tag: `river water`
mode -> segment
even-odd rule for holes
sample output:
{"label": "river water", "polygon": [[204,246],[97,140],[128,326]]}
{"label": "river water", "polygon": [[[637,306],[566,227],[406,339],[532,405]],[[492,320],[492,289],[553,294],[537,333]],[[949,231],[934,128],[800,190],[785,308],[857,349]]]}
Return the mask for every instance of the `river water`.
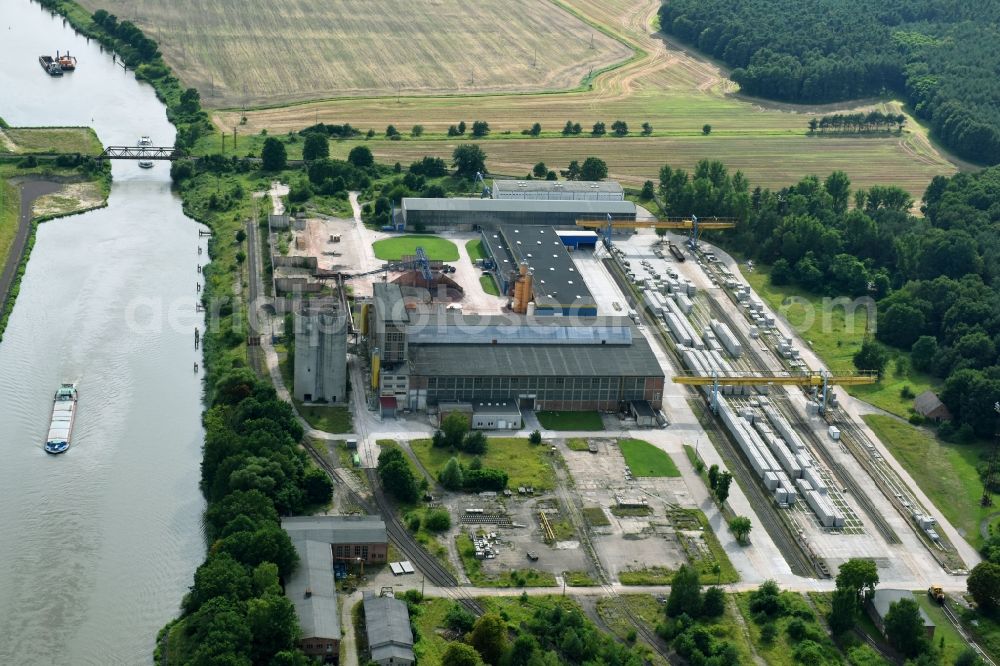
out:
{"label": "river water", "polygon": [[[0,664],[139,664],[151,662],[156,631],[173,616],[204,553],[199,489],[201,383],[192,366],[199,357],[193,346],[198,262],[199,226],[182,214],[180,201],[170,190],[167,163],[143,171],[133,161],[113,164],[114,181],[108,208],[42,224],[0,350]],[[91,125],[105,144],[134,144],[141,135],[150,135],[156,145],[173,145],[174,131],[152,89],[112,64],[110,56],[29,0],[0,0],[0,115],[11,125]],[[80,399],[74,443],[66,454],[51,457],[42,450],[55,389],[67,380],[79,381]],[[37,55],[68,49],[79,59],[78,70],[61,78],[48,78],[39,65]]]}

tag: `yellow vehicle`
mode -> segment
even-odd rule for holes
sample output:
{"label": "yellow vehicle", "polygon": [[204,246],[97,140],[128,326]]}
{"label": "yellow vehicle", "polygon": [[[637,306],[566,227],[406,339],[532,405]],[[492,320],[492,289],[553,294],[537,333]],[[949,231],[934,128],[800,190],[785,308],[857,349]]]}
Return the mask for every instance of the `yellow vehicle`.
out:
{"label": "yellow vehicle", "polygon": [[939,604],[944,604],[945,600],[945,595],[943,589],[940,585],[931,585],[928,589],[928,593],[929,597]]}

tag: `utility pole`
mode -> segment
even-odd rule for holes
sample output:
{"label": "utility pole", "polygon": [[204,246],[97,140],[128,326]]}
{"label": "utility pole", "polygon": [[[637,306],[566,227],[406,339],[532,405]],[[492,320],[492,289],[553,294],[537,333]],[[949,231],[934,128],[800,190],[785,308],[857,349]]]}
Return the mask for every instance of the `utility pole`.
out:
{"label": "utility pole", "polygon": [[222,142],[221,151],[224,156],[225,152],[226,133],[224,130],[221,134],[221,138]]}

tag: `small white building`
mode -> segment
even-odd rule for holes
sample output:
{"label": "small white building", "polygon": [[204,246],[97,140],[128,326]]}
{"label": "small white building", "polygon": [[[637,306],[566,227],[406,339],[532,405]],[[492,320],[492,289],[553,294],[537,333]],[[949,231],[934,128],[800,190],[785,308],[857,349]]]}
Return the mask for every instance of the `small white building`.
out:
{"label": "small white building", "polygon": [[473,404],[473,412],[471,425],[472,429],[487,430],[517,430],[521,428],[522,418],[520,410],[515,401],[506,401],[502,402],[481,402]]}

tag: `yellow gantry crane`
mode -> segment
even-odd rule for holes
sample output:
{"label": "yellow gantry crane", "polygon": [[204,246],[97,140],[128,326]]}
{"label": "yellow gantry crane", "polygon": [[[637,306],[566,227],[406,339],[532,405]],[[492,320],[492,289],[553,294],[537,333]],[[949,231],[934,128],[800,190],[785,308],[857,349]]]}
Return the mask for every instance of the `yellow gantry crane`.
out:
{"label": "yellow gantry crane", "polygon": [[820,412],[825,412],[828,398],[829,387],[836,385],[846,386],[872,384],[878,379],[876,374],[843,375],[833,375],[825,371],[790,374],[747,373],[719,375],[715,372],[710,376],[682,375],[672,377],[673,383],[697,386],[712,386],[711,405],[714,412],[718,407],[717,400],[720,386],[786,385],[822,388],[820,407]]}
{"label": "yellow gantry crane", "polygon": [[582,228],[598,230],[603,233],[605,245],[610,244],[612,232],[616,229],[636,229],[641,228],[687,230],[691,241],[696,242],[701,230],[714,230],[735,228],[737,220],[731,217],[716,217],[700,219],[696,216],[692,215],[688,217],[672,217],[647,220],[614,220],[609,214],[606,219],[578,219],[575,225]]}

